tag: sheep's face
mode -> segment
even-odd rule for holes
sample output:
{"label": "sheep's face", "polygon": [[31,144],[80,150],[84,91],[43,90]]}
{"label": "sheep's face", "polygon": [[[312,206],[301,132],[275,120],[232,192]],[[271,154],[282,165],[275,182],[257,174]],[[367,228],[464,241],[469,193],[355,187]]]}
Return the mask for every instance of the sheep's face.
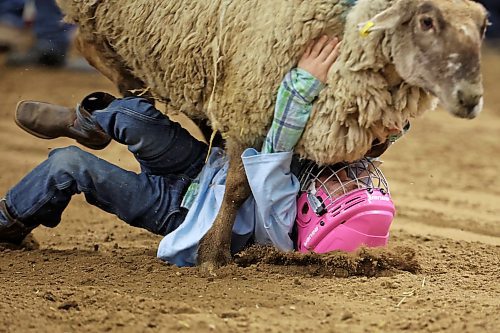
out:
{"label": "sheep's face", "polygon": [[442,106],[455,116],[470,119],[475,118],[483,108],[483,89],[480,68],[480,50],[487,23],[487,14],[485,8],[474,2],[466,0],[399,0],[389,9],[375,17],[375,25],[393,24],[392,30],[391,53],[392,61],[403,80],[413,85],[418,86],[432,93],[440,99]]}

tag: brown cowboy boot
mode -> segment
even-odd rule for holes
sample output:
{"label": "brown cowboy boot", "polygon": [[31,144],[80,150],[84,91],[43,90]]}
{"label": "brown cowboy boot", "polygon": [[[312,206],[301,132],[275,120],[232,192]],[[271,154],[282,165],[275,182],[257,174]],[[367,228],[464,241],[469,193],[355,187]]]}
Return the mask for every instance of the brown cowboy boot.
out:
{"label": "brown cowboy boot", "polygon": [[18,126],[27,132],[40,138],[47,139],[52,139],[60,137],[67,137],[75,139],[77,142],[89,148],[99,150],[105,148],[109,143],[111,139],[109,135],[102,130],[102,128],[91,119],[91,113],[96,110],[100,110],[106,108],[115,98],[109,94],[98,92],[88,96],[75,108],[70,108],[42,102],[32,101],[22,101],[18,104],[15,117],[15,121]]}
{"label": "brown cowboy boot", "polygon": [[5,197],[4,199],[0,199],[0,212],[7,219],[7,224],[0,224],[0,243],[6,243],[16,245],[20,245],[23,241],[30,233],[33,229],[27,227],[20,221],[14,218],[7,209]]}

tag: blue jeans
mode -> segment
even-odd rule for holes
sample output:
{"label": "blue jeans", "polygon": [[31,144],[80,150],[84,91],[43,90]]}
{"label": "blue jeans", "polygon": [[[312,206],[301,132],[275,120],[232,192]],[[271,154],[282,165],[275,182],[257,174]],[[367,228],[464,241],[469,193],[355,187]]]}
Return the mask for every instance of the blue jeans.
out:
{"label": "blue jeans", "polygon": [[[35,48],[44,52],[54,53],[65,56],[68,51],[70,46],[72,25],[62,22],[63,15],[54,0],[35,0],[36,16],[33,28],[36,38]],[[15,27],[22,28],[24,24],[22,15],[24,10],[25,0],[0,0],[0,22],[15,26]]]}
{"label": "blue jeans", "polygon": [[500,39],[500,2],[497,0],[480,0],[480,2],[486,7],[489,12],[489,20],[491,21],[492,25],[488,28],[487,33],[487,37],[496,39]]}
{"label": "blue jeans", "polygon": [[24,0],[0,0],[0,22],[14,26],[18,28],[22,28],[24,24],[22,16],[23,16],[24,4]]}
{"label": "blue jeans", "polygon": [[128,146],[140,164],[142,172],[138,174],[121,168],[80,149],[72,146],[51,151],[48,158],[27,175],[6,194],[6,204],[11,214],[29,227],[44,226],[53,227],[59,224],[63,212],[74,194],[83,193],[89,203],[117,216],[130,225],[146,229],[156,234],[164,235],[175,229],[184,219],[186,211],[180,207],[183,195],[192,178],[196,177],[203,167],[207,152],[207,145],[195,139],[177,123],[171,121],[161,113],[147,100],[134,97],[114,100],[106,109],[95,111],[91,118],[115,140]]}
{"label": "blue jeans", "polygon": [[36,14],[34,25],[34,30],[36,38],[36,47],[42,51],[56,53],[65,56],[69,49],[72,25],[62,22],[63,16],[59,8],[55,2],[55,0],[35,0]]}

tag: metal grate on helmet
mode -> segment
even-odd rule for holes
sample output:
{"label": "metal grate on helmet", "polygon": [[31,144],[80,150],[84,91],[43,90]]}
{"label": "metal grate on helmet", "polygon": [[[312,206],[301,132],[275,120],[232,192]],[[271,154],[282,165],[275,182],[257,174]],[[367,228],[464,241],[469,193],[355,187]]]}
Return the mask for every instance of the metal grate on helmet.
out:
{"label": "metal grate on helmet", "polygon": [[329,166],[319,166],[313,162],[308,162],[302,170],[299,177],[301,192],[306,192],[313,197],[320,188],[328,195],[327,199],[318,197],[316,198],[322,202],[317,202],[327,211],[337,198],[352,191],[360,189],[366,189],[370,191],[374,189],[378,189],[383,193],[389,193],[389,186],[387,180],[378,166],[381,162],[367,158],[362,159],[351,163],[340,163]]}

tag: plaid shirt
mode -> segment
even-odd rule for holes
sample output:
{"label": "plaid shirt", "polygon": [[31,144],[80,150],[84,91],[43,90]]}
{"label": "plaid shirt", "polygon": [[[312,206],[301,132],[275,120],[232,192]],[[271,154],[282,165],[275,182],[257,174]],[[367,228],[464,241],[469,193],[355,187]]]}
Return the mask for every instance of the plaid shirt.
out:
{"label": "plaid shirt", "polygon": [[299,68],[294,68],[285,77],[279,89],[275,109],[273,122],[264,142],[262,149],[262,153],[288,152],[293,150],[301,136],[305,126],[309,118],[312,107],[312,103],[324,86],[320,81],[306,71]]}

